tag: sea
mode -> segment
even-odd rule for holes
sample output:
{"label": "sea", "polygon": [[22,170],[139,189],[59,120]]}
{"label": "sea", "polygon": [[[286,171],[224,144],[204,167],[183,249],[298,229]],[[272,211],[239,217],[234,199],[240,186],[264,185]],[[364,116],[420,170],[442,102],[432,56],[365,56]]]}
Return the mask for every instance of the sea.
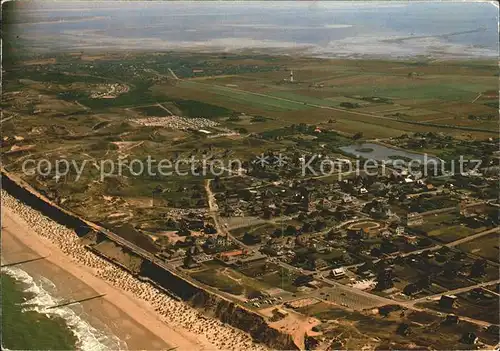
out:
{"label": "sea", "polygon": [[1,286],[2,302],[1,306],[2,320],[2,349],[9,350],[82,350],[86,351],[119,350],[126,349],[126,344],[108,331],[98,330],[87,321],[87,316],[81,305],[75,305],[55,308],[51,308],[64,300],[57,296],[57,286],[50,280],[42,276],[33,277],[17,266],[1,268]]}
{"label": "sea", "polygon": [[192,2],[176,1],[113,2],[103,1],[84,2],[48,1],[12,2],[19,9],[16,16],[5,16],[16,33],[16,40],[24,40],[33,49],[54,51],[98,49],[112,50],[119,49],[167,51],[180,48],[213,51],[259,50],[265,52],[279,52],[321,57],[354,58],[390,57],[403,59],[418,56],[434,58],[498,58],[498,3],[494,1],[445,1],[196,1]]}

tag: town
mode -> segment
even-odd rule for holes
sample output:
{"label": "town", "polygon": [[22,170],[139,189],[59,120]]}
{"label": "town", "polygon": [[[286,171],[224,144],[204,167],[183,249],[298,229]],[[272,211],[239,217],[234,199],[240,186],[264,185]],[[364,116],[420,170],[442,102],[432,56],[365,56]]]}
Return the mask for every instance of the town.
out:
{"label": "town", "polygon": [[[3,94],[2,178],[13,179],[13,189],[21,187],[80,224],[74,228],[83,247],[175,299],[184,299],[171,275],[264,321],[267,327],[289,336],[300,349],[408,348],[412,345],[428,349],[490,349],[498,345],[499,275],[499,138],[487,116],[498,108],[491,71],[495,65],[477,67],[458,62],[466,80],[485,73],[483,85],[462,101],[450,91],[429,104],[425,90],[411,92],[411,98],[388,92],[376,95],[365,91],[363,79],[345,82],[343,74],[376,79],[397,70],[394,90],[425,75],[437,75],[448,66],[438,62],[385,62],[340,60],[296,59],[285,57],[172,53],[153,54],[104,55],[90,64],[83,53],[58,57],[59,67],[75,74],[56,74],[50,64],[20,64],[6,74],[7,89]],[[60,176],[38,161],[43,158],[49,164],[65,158],[87,166],[77,175],[72,171]],[[166,177],[155,164],[151,173],[135,171],[133,165],[151,158],[181,165]],[[104,159],[114,166],[129,160],[123,174],[103,173],[99,165]],[[238,312],[216,317],[238,329],[252,329],[232,320]],[[471,113],[449,116],[450,105]],[[81,82],[81,75],[90,70],[94,73]],[[197,300],[190,295],[187,303]]]}

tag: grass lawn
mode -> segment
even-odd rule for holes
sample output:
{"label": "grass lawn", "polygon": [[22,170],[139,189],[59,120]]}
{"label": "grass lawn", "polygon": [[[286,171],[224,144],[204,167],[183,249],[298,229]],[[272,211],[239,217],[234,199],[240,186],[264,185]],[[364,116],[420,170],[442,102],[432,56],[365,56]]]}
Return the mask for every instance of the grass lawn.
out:
{"label": "grass lawn", "polygon": [[303,104],[299,103],[276,99],[270,97],[259,95],[244,91],[226,87],[206,84],[190,81],[184,81],[178,84],[182,87],[212,93],[225,97],[229,101],[240,104],[244,104],[248,105],[257,104],[263,109],[274,111],[284,111],[305,109],[307,106]]}
{"label": "grass lawn", "polygon": [[460,245],[459,244],[458,248],[465,251],[484,258],[489,260],[499,262],[499,244],[500,238],[498,233],[493,233]]}
{"label": "grass lawn", "polygon": [[431,237],[442,242],[448,243],[465,237],[474,234],[475,230],[466,226],[456,225],[441,228],[430,231],[428,234]]}
{"label": "grass lawn", "polygon": [[222,291],[236,295],[240,295],[244,294],[247,296],[252,293],[269,289],[273,287],[256,279],[251,278],[230,268],[214,263],[216,264],[210,264],[210,268],[202,271],[192,273],[191,276],[195,279],[203,283],[216,288]]}

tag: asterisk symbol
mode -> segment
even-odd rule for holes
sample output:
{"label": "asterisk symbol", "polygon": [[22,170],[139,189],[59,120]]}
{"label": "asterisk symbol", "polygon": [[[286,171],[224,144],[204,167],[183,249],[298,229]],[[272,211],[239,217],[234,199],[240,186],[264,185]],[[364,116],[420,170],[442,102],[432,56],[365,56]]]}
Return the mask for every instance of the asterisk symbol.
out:
{"label": "asterisk symbol", "polygon": [[288,158],[280,153],[276,158],[276,162],[279,167],[282,167],[286,165],[287,163],[286,159]]}
{"label": "asterisk symbol", "polygon": [[263,152],[262,154],[257,156],[255,161],[253,162],[258,164],[262,167],[265,167],[268,163],[269,165],[269,156],[266,155],[265,156]]}

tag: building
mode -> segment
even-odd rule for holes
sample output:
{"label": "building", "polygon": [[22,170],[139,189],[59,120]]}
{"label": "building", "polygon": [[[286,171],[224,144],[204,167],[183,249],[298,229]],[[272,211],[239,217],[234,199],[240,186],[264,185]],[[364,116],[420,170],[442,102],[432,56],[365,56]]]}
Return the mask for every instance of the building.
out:
{"label": "building", "polygon": [[472,205],[468,205],[464,202],[462,201],[459,205],[458,207],[460,215],[466,218],[469,218],[476,217],[487,212],[487,209],[488,205],[483,203],[474,204]]}
{"label": "building", "polygon": [[412,213],[408,213],[405,219],[405,222],[406,226],[415,226],[422,225],[423,223],[423,218],[422,214],[414,212]]}
{"label": "building", "polygon": [[273,313],[278,316],[282,318],[284,318],[288,316],[288,312],[280,308],[277,308],[273,310]]}
{"label": "building", "polygon": [[223,236],[219,235],[216,237],[211,237],[207,239],[203,245],[203,248],[210,253],[214,253],[215,252],[220,251],[224,248],[231,245],[231,243],[226,236]]}
{"label": "building", "polygon": [[347,233],[348,237],[355,239],[367,239],[379,235],[380,231],[380,227],[377,223],[377,225],[369,224],[364,225],[360,224],[361,225],[355,225],[351,227],[347,228]]}
{"label": "building", "polygon": [[457,296],[453,295],[442,295],[440,300],[439,301],[439,306],[444,308],[451,309],[457,306],[458,302],[457,300]]}
{"label": "building", "polygon": [[455,325],[459,323],[459,317],[457,315],[451,314],[446,315],[445,324],[451,325]]}
{"label": "building", "polygon": [[345,272],[343,268],[342,267],[340,268],[332,269],[331,274],[332,277],[336,279],[339,278],[343,277],[345,276]]}
{"label": "building", "polygon": [[460,341],[465,344],[469,344],[470,345],[476,344],[478,342],[478,338],[476,334],[472,332],[466,332],[468,333],[464,333]]}
{"label": "building", "polygon": [[399,325],[397,329],[397,333],[403,336],[409,336],[407,335],[411,334],[411,330],[409,325],[405,323],[403,323]]}
{"label": "building", "polygon": [[246,252],[245,250],[237,249],[239,250],[235,250],[224,252],[223,251],[220,255],[220,259],[224,261],[227,261],[246,254]]}
{"label": "building", "polygon": [[343,203],[348,203],[352,202],[352,199],[351,195],[347,194],[344,194],[342,200]]}

